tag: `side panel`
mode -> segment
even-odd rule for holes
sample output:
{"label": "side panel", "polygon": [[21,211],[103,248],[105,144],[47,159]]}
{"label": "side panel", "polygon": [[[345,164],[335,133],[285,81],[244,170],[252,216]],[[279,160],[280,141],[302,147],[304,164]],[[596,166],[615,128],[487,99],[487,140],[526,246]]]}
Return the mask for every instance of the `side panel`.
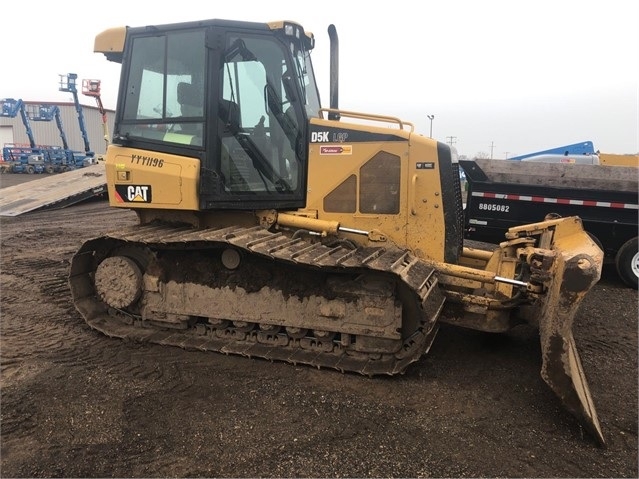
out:
{"label": "side panel", "polygon": [[[442,177],[448,185],[453,174],[449,153],[445,159],[444,172],[441,168],[440,143],[402,130],[313,119],[311,123],[311,141],[309,155],[309,174],[307,210],[314,212],[322,219],[337,221],[343,227],[367,231],[378,231],[396,244],[413,250],[418,256],[436,261],[455,262],[460,244],[459,221],[454,206],[454,190],[442,192]],[[352,240],[360,242],[367,240],[361,235],[353,235]]]}
{"label": "side panel", "polygon": [[408,168],[409,181],[408,188],[409,217],[407,231],[407,244],[415,251],[418,256],[441,262],[456,263],[461,250],[461,218],[462,212],[460,185],[458,171],[452,164],[450,149],[447,145],[418,136],[412,135]]}
{"label": "side panel", "polygon": [[182,210],[198,210],[198,189],[200,165],[199,160],[160,152],[154,152],[112,145],[107,149],[106,166],[107,182],[110,205],[115,207],[136,208],[168,208]]}
{"label": "side panel", "polygon": [[[406,241],[407,206],[405,189],[408,180],[405,164],[408,153],[407,133],[400,131],[334,121],[312,119],[309,150],[309,171],[306,209],[316,213],[320,219],[337,221],[344,227],[367,231],[381,231],[398,245],[404,245]],[[353,235],[352,239],[360,243],[367,240],[363,235]]]}

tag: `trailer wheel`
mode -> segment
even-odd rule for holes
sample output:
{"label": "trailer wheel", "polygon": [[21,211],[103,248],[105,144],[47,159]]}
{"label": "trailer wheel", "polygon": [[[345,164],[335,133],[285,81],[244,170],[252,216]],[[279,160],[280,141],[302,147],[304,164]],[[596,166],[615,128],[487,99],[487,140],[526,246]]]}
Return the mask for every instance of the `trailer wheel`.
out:
{"label": "trailer wheel", "polygon": [[616,268],[619,276],[626,285],[633,288],[638,289],[639,277],[639,259],[638,238],[634,237],[626,242],[617,252],[615,259]]}
{"label": "trailer wheel", "polygon": [[35,169],[32,165],[28,165],[26,168],[27,175],[28,174],[33,174],[35,173]]}

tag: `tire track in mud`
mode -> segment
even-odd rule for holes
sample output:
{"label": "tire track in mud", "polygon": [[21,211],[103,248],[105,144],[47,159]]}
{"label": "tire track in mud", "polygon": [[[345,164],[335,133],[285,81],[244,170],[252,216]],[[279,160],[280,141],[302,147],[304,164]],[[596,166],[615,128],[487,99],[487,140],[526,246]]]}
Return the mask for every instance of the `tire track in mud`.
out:
{"label": "tire track in mud", "polygon": [[[39,373],[44,366],[42,362],[35,359],[56,357],[56,361],[70,363],[81,360],[91,349],[91,336],[79,328],[80,324],[75,316],[67,283],[68,261],[63,261],[38,257],[17,259],[2,269],[3,295],[2,321],[0,327],[2,338],[2,373],[5,384]],[[24,314],[24,303],[29,303],[29,315]]]}
{"label": "tire track in mud", "polygon": [[131,364],[129,350],[135,350],[136,346],[106,337],[89,328],[74,308],[68,284],[69,263],[72,255],[86,239],[102,234],[106,230],[134,222],[135,216],[132,212],[109,208],[105,202],[90,202],[63,210],[38,212],[14,218],[2,219],[2,254],[0,258],[0,276],[2,280],[0,334],[1,347],[0,368],[4,389],[12,384],[35,376],[51,365],[81,367],[94,367],[107,366],[132,377],[157,378],[157,371],[142,362]]}
{"label": "tire track in mud", "polygon": [[[153,398],[158,392],[179,395],[187,395],[191,381],[185,380],[176,364],[190,360],[180,356],[184,352],[178,349],[154,348],[107,337],[89,328],[74,308],[68,284],[69,259],[84,239],[103,234],[100,229],[112,225],[110,210],[97,216],[104,219],[86,223],[78,221],[79,215],[69,212],[52,217],[42,214],[2,224],[2,254],[0,258],[1,300],[0,333],[0,360],[3,454],[21,454],[17,444],[32,443],[45,456],[58,457],[52,444],[73,444],[77,445],[118,443],[126,432],[125,414],[140,415],[139,423],[143,421],[139,406],[150,404],[146,397]],[[51,228],[52,223],[59,225],[60,229]]]}
{"label": "tire track in mud", "polygon": [[[40,372],[40,368],[27,365],[31,358],[44,358],[59,366],[104,365],[127,376],[158,379],[158,372],[154,365],[155,361],[147,364],[141,359],[133,362],[130,357],[142,346],[106,337],[90,329],[84,322],[73,306],[68,284],[68,261],[61,261],[33,258],[18,260],[12,263],[10,272],[2,271],[3,285],[8,284],[8,291],[3,296],[3,315],[0,330],[2,337],[2,368],[3,380],[10,381],[14,375],[22,377]],[[32,303],[31,314],[25,317],[19,311],[26,301]],[[14,305],[20,306],[14,312]]]}
{"label": "tire track in mud", "polygon": [[[172,370],[175,356],[184,361],[185,352],[177,348],[155,347],[109,338],[89,328],[74,308],[68,284],[69,260],[76,249],[69,241],[66,245],[42,248],[32,248],[26,255],[23,249],[10,248],[7,255],[4,246],[0,270],[2,281],[2,319],[0,323],[0,335],[2,339],[2,354],[0,366],[4,386],[36,376],[49,367],[71,367],[75,369],[98,368],[121,377],[138,380],[143,383],[169,381],[162,386],[178,394],[184,392],[184,380]],[[40,213],[29,218],[22,224],[16,221],[2,232],[3,245],[26,240],[49,244],[60,244],[51,239],[51,216]],[[71,229],[79,246],[83,240],[103,234],[98,230],[113,222],[98,220],[87,224],[77,220],[83,217],[76,212],[55,212],[55,222],[63,228],[57,232],[57,237],[70,237]],[[95,216],[112,216],[114,211],[102,205]],[[79,223],[89,231],[76,235]],[[86,209],[93,215],[96,205],[88,205]],[[29,303],[29,315],[24,315],[25,303]]]}
{"label": "tire track in mud", "polygon": [[[194,380],[184,377],[177,365],[187,363],[191,366],[201,360],[203,369],[212,360],[211,355],[195,354],[175,348],[146,345],[109,338],[89,328],[74,308],[68,284],[69,259],[85,240],[102,235],[106,231],[135,223],[136,215],[129,211],[110,208],[104,202],[84,204],[58,211],[40,212],[3,221],[1,233],[2,241],[2,254],[0,258],[0,274],[2,281],[2,314],[0,324],[1,351],[0,368],[3,384],[3,400],[8,404],[18,405],[30,402],[28,391],[16,391],[18,399],[12,403],[11,387],[41,380],[44,374],[63,382],[67,379],[58,371],[67,371],[91,384],[96,371],[109,379],[109,384],[127,390],[127,395],[142,395],[161,387],[163,391],[178,395],[187,393]],[[29,428],[29,421],[20,416],[24,428]],[[229,360],[220,361],[230,369]],[[29,314],[25,314],[27,303]]]}

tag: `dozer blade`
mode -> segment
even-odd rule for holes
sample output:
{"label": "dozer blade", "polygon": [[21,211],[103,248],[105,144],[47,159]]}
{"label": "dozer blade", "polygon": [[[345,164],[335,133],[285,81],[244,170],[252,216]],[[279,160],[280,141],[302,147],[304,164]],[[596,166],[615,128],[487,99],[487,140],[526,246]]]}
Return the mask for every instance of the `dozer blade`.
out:
{"label": "dozer blade", "polygon": [[553,265],[545,273],[550,273],[547,290],[538,315],[542,357],[542,377],[560,399],[564,405],[594,437],[601,446],[605,445],[605,441],[575,343],[572,331],[575,316],[586,294],[600,278],[603,261],[603,252],[591,239],[583,229],[580,218],[573,217],[557,220],[552,242],[554,257]]}

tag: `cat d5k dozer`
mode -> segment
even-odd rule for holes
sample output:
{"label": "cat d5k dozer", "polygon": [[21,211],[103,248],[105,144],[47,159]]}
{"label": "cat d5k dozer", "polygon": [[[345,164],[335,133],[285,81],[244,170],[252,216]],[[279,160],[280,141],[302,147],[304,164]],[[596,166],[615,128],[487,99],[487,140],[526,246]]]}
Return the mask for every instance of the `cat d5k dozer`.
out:
{"label": "cat d5k dozer", "polygon": [[105,155],[110,206],[134,209],[140,223],[85,242],[71,260],[70,283],[75,305],[90,326],[110,336],[374,375],[398,375],[428,351],[441,322],[500,334],[525,321],[539,327],[543,356],[542,377],[600,444],[604,440],[573,338],[572,323],[583,298],[600,276],[603,256],[575,216],[511,228],[504,242],[492,252],[463,247],[463,210],[458,168],[447,145],[415,133],[413,125],[397,118],[338,109],[337,36],[332,24],[328,30],[331,41],[331,105],[322,109],[311,61],[314,37],[294,22],[253,23],[221,20],[107,30],[96,37],[95,51],[122,65],[113,139]]}

